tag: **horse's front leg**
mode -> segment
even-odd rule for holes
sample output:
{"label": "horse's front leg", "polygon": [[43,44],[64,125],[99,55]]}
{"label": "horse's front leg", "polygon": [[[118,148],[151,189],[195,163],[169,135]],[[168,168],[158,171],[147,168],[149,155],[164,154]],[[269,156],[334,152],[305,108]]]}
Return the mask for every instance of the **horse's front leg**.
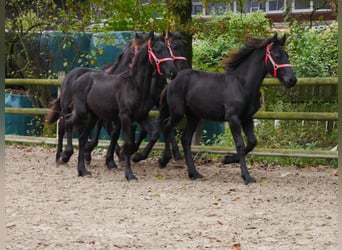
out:
{"label": "horse's front leg", "polygon": [[191,143],[193,135],[195,131],[200,120],[196,117],[191,116],[187,116],[186,128],[185,129],[182,138],[182,144],[184,152],[186,162],[188,169],[188,177],[194,180],[199,178],[203,178],[203,177],[196,169],[195,165],[193,161],[191,150]]}
{"label": "horse's front leg", "polygon": [[136,152],[139,148],[142,141],[146,138],[147,132],[147,130],[150,136],[149,141],[143,150],[143,152],[137,152],[134,155],[132,159],[134,162],[138,162],[147,158],[155,143],[159,137],[159,133],[158,128],[154,129],[151,121],[149,118],[141,122],[141,131],[139,139],[136,144]]}
{"label": "horse's front leg", "polygon": [[[253,119],[249,119],[247,122],[243,122],[241,125],[245,135],[246,135],[247,141],[247,145],[245,151],[245,155],[246,155],[254,149],[257,144],[257,140],[254,133],[254,124]],[[237,163],[239,162],[239,158],[237,154],[232,154],[234,155],[229,155],[225,156],[223,162],[224,164]]]}
{"label": "horse's front leg", "polygon": [[229,120],[229,124],[231,132],[233,136],[234,140],[236,146],[237,156],[239,160],[241,172],[241,175],[246,185],[247,184],[252,183],[257,181],[252,177],[250,176],[245,160],[246,150],[242,135],[241,134],[241,123],[238,117],[234,116]]}
{"label": "horse's front leg", "polygon": [[135,177],[131,168],[131,156],[135,151],[135,144],[133,139],[132,141],[132,122],[130,117],[126,112],[122,112],[121,114],[120,112],[120,117],[124,143],[122,147],[122,150],[125,157],[125,164],[126,162],[125,171],[125,176],[128,181],[138,180],[137,179],[136,177]]}

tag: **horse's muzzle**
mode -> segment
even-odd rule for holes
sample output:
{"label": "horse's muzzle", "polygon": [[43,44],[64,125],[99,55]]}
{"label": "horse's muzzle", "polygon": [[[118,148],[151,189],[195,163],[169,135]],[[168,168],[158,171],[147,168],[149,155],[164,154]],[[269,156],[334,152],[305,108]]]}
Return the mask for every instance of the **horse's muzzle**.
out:
{"label": "horse's muzzle", "polygon": [[289,78],[284,80],[284,84],[287,88],[291,88],[295,86],[297,82],[297,80],[296,76],[292,76],[294,77],[289,77]]}

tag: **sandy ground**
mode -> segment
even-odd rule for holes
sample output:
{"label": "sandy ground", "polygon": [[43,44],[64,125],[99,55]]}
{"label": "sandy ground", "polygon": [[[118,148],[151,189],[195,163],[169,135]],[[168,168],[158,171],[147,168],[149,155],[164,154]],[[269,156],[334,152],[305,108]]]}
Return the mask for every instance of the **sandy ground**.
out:
{"label": "sandy ground", "polygon": [[125,182],[123,168],[108,173],[104,165],[104,152],[98,152],[94,155],[92,164],[88,168],[92,173],[92,177],[77,177],[75,154],[68,165],[56,167],[55,161],[55,148],[13,146],[6,146],[6,194],[5,201],[6,215],[7,249],[174,249],[285,249],[326,249],[337,249],[337,214],[338,208],[337,201],[338,177],[334,175],[336,169],[321,166],[301,169],[293,166],[263,165],[250,167],[250,173],[259,182],[247,186],[243,184],[238,166],[213,163],[198,166],[198,170],[206,177],[201,180],[192,181],[187,178],[186,169],[182,163],[172,164],[164,169],[157,168],[157,159],[147,160],[133,166],[133,170],[139,181],[132,183]]}

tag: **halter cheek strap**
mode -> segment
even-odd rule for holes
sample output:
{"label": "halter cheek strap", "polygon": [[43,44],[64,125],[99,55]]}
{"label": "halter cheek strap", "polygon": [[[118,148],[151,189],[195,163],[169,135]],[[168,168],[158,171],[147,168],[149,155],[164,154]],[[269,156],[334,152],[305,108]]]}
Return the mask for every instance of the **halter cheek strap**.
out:
{"label": "halter cheek strap", "polygon": [[163,58],[161,59],[157,58],[157,57],[153,51],[151,45],[150,41],[149,41],[147,46],[148,50],[148,54],[150,63],[153,64],[153,60],[156,66],[157,71],[159,75],[163,75],[163,73],[161,71],[160,67],[160,63],[167,61],[173,61],[173,59],[171,58]]}
{"label": "halter cheek strap", "polygon": [[279,65],[275,63],[274,59],[272,58],[270,50],[271,50],[271,44],[268,44],[266,47],[265,66],[266,64],[267,66],[268,60],[270,61],[272,65],[274,70],[273,71],[273,76],[276,77],[277,77],[277,71],[279,68],[290,67],[291,67],[291,64],[279,64]]}
{"label": "halter cheek strap", "polygon": [[169,50],[170,54],[174,61],[175,60],[187,60],[186,57],[179,56],[175,56],[172,49],[171,44],[169,39],[167,42],[167,46]]}

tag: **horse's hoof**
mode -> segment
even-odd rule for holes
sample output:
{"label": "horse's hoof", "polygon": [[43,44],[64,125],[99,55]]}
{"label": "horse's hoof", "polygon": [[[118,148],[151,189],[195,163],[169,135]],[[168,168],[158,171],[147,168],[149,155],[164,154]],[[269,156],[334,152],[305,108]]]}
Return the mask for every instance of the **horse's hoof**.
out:
{"label": "horse's hoof", "polygon": [[197,172],[195,173],[190,173],[188,174],[190,179],[193,180],[199,179],[204,177],[199,173]]}
{"label": "horse's hoof", "polygon": [[89,171],[85,170],[78,170],[78,176],[82,177],[91,176],[91,173]]}
{"label": "horse's hoof", "polygon": [[161,169],[166,167],[171,158],[169,157],[163,157],[158,160],[159,164],[159,168],[161,168]]}
{"label": "horse's hoof", "polygon": [[241,177],[244,179],[244,183],[247,185],[251,183],[255,183],[256,181],[253,177],[249,176],[247,177]]}
{"label": "horse's hoof", "polygon": [[109,172],[113,172],[119,169],[117,168],[119,167],[114,167],[110,168],[107,167],[107,169]]}
{"label": "horse's hoof", "polygon": [[57,166],[66,164],[67,162],[64,161],[62,157],[60,157],[60,158],[56,160]]}
{"label": "horse's hoof", "polygon": [[224,164],[238,163],[239,161],[240,160],[236,157],[234,156],[236,155],[231,155],[233,156],[225,156],[222,162]]}
{"label": "horse's hoof", "polygon": [[183,157],[180,155],[176,155],[178,156],[174,156],[174,160],[177,161],[183,160]]}
{"label": "horse's hoof", "polygon": [[128,182],[134,182],[138,180],[133,174],[129,175],[126,175],[126,178]]}
{"label": "horse's hoof", "polygon": [[113,171],[118,169],[118,167],[114,162],[112,163],[107,163],[107,168],[109,171]]}
{"label": "horse's hoof", "polygon": [[142,154],[138,153],[137,153],[132,157],[132,161],[137,163],[138,162],[142,160],[146,159]]}
{"label": "horse's hoof", "polygon": [[62,164],[68,163],[71,157],[71,155],[69,156],[64,155],[60,158],[63,163]]}
{"label": "horse's hoof", "polygon": [[91,155],[87,153],[85,155],[84,153],[84,158],[85,164],[89,165],[92,159]]}

